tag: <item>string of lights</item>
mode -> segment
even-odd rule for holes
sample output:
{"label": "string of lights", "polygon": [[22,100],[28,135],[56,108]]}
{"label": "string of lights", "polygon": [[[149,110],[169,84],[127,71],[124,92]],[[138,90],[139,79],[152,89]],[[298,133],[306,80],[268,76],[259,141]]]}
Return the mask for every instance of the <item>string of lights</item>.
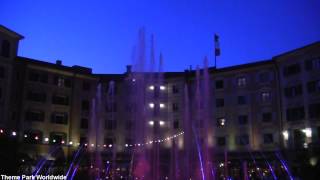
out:
{"label": "string of lights", "polygon": [[[183,135],[184,133],[183,131],[176,134],[160,139],[152,140],[142,143],[138,143],[119,145],[122,146],[123,146],[127,148],[132,147],[141,147],[158,143],[161,143],[169,141]],[[41,139],[39,135],[37,135],[31,136],[25,133],[23,136],[26,140],[27,138],[32,139],[32,140],[41,142]],[[68,143],[67,143],[63,140],[61,140],[60,144],[64,145],[75,146],[79,146],[82,144],[78,143],[74,143],[73,141],[71,141]],[[94,147],[96,146],[98,147],[111,148],[115,145],[111,144],[106,144],[100,145],[90,144],[90,147]],[[18,133],[15,131],[11,131],[10,135],[14,137],[18,136]],[[50,139],[47,137],[43,139],[45,143],[49,143],[50,141]],[[59,143],[56,139],[51,139],[52,144],[53,143]],[[5,134],[5,130],[4,129],[0,129],[0,134]],[[89,146],[88,143],[85,143],[84,146],[87,147]]]}

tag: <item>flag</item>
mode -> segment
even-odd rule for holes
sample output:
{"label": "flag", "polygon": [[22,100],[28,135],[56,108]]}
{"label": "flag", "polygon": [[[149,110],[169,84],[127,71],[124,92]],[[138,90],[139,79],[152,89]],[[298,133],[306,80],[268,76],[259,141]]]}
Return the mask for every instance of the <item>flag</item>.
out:
{"label": "flag", "polygon": [[215,56],[220,56],[221,53],[220,48],[219,37],[216,33],[214,36],[215,46]]}

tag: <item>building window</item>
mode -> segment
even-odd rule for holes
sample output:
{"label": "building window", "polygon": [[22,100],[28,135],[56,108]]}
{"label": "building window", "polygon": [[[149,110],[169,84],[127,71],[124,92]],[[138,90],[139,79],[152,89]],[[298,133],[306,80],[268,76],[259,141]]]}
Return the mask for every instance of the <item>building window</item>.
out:
{"label": "building window", "polygon": [[274,142],[273,138],[273,134],[269,133],[265,133],[267,134],[263,134],[263,140],[264,144],[272,144]]}
{"label": "building window", "polygon": [[55,76],[54,79],[54,85],[58,86],[59,87],[63,87],[70,88],[71,86],[71,80],[67,78],[59,76]]}
{"label": "building window", "polygon": [[225,146],[226,144],[226,137],[217,137],[217,145],[220,146]]}
{"label": "building window", "polygon": [[316,103],[318,104],[310,104],[309,107],[309,118],[320,118],[320,103]]}
{"label": "building window", "polygon": [[37,72],[31,71],[28,73],[28,77],[29,81],[38,82],[44,83],[48,83],[48,74],[44,73]]}
{"label": "building window", "polygon": [[174,120],[173,125],[174,130],[175,129],[179,129],[179,120]]}
{"label": "building window", "polygon": [[172,111],[175,112],[179,111],[179,107],[178,103],[173,103],[172,106]]}
{"label": "building window", "polygon": [[40,102],[44,102],[42,103],[46,102],[46,93],[36,92],[29,91],[27,94],[27,98],[29,101]]}
{"label": "building window", "polygon": [[320,57],[312,59],[310,59],[305,61],[305,69],[308,71],[319,69],[318,70],[320,69]]}
{"label": "building window", "polygon": [[8,58],[10,56],[10,52],[11,46],[9,41],[7,40],[3,40],[2,43],[1,52],[1,56]]}
{"label": "building window", "polygon": [[224,99],[222,98],[217,98],[216,101],[216,107],[224,107]]}
{"label": "building window", "polygon": [[269,102],[271,100],[271,96],[270,92],[262,92],[261,94],[261,98],[262,102]]}
{"label": "building window", "polygon": [[174,94],[178,94],[179,92],[179,87],[178,89],[177,85],[173,85],[172,88],[172,93]]}
{"label": "building window", "polygon": [[320,80],[315,80],[317,81],[309,81],[307,84],[308,93],[313,93],[320,92]]}
{"label": "building window", "polygon": [[88,129],[88,119],[86,118],[82,118],[81,121],[80,128],[83,129]]}
{"label": "building window", "polygon": [[299,64],[297,63],[295,64],[294,64],[284,67],[283,71],[283,75],[286,77],[300,73],[301,69]]}
{"label": "building window", "polygon": [[239,77],[237,80],[237,86],[240,87],[245,87],[247,83],[247,81],[245,77]]}
{"label": "building window", "polygon": [[69,97],[64,95],[53,95],[52,98],[52,104],[61,105],[69,105]]}
{"label": "building window", "polygon": [[5,70],[3,66],[0,66],[0,76],[1,80],[3,78],[5,78]]}
{"label": "building window", "polygon": [[110,130],[114,130],[118,127],[117,126],[116,120],[107,119],[105,125],[105,129]]}
{"label": "building window", "polygon": [[225,127],[226,125],[226,119],[223,117],[219,117],[221,118],[217,118],[217,127]]}
{"label": "building window", "polygon": [[117,103],[115,102],[111,103],[108,103],[106,107],[106,112],[117,112]]}
{"label": "building window", "polygon": [[26,112],[25,116],[25,120],[28,121],[43,122],[45,117],[45,113],[43,111],[39,110],[30,110]]}
{"label": "building window", "polygon": [[236,144],[239,145],[248,145],[249,143],[249,135],[245,134],[241,135],[236,137]]}
{"label": "building window", "polygon": [[216,89],[223,89],[224,87],[224,81],[222,80],[217,80],[216,82],[215,80],[215,85]]}
{"label": "building window", "polygon": [[91,87],[91,84],[88,82],[83,82],[82,87],[83,91],[90,91]]}
{"label": "building window", "polygon": [[134,126],[134,124],[132,120],[127,120],[126,123],[126,127],[125,125],[126,129],[131,130]]}
{"label": "building window", "polygon": [[246,115],[242,115],[238,116],[238,122],[240,125],[244,125],[248,124],[248,116]]}
{"label": "building window", "polygon": [[284,93],[287,98],[295,97],[298,96],[302,95],[303,91],[302,85],[300,84],[298,85],[287,87],[284,89]]}
{"label": "building window", "polygon": [[247,104],[247,97],[245,96],[238,96],[238,105],[243,105]]}
{"label": "building window", "polygon": [[51,132],[50,135],[50,144],[65,144],[66,142],[66,137],[67,137],[66,133],[58,132]]}
{"label": "building window", "polygon": [[68,113],[60,112],[54,112],[53,114],[52,112],[51,122],[57,124],[68,124]]}
{"label": "building window", "polygon": [[90,109],[90,104],[88,100],[82,100],[81,106],[81,110],[84,111],[89,111]]}
{"label": "building window", "polygon": [[258,74],[260,75],[258,76],[260,84],[261,83],[265,83],[270,81],[270,73],[268,72],[263,72]]}
{"label": "building window", "polygon": [[263,123],[267,123],[272,122],[272,113],[268,112],[264,112],[266,113],[262,113],[262,121]]}
{"label": "building window", "polygon": [[296,121],[303,120],[305,118],[305,114],[304,107],[298,107],[294,108],[290,108],[286,110],[286,115],[287,121]]}

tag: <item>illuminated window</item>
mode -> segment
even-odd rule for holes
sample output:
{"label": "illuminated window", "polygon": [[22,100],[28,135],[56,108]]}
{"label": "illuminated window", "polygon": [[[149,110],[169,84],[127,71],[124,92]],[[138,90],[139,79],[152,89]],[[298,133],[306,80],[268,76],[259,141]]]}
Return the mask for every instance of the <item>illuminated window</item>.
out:
{"label": "illuminated window", "polygon": [[262,102],[266,102],[270,101],[271,97],[270,92],[262,92],[261,95]]}
{"label": "illuminated window", "polygon": [[247,83],[247,81],[245,77],[241,77],[237,79],[237,86],[240,87],[245,87]]}

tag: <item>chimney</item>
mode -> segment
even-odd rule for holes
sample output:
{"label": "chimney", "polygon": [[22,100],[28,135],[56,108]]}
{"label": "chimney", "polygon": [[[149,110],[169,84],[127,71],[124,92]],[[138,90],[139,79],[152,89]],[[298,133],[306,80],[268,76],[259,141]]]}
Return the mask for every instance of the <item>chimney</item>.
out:
{"label": "chimney", "polygon": [[62,65],[62,61],[60,60],[56,60],[56,65]]}
{"label": "chimney", "polygon": [[126,73],[129,74],[132,72],[132,66],[131,65],[127,65],[126,68]]}

